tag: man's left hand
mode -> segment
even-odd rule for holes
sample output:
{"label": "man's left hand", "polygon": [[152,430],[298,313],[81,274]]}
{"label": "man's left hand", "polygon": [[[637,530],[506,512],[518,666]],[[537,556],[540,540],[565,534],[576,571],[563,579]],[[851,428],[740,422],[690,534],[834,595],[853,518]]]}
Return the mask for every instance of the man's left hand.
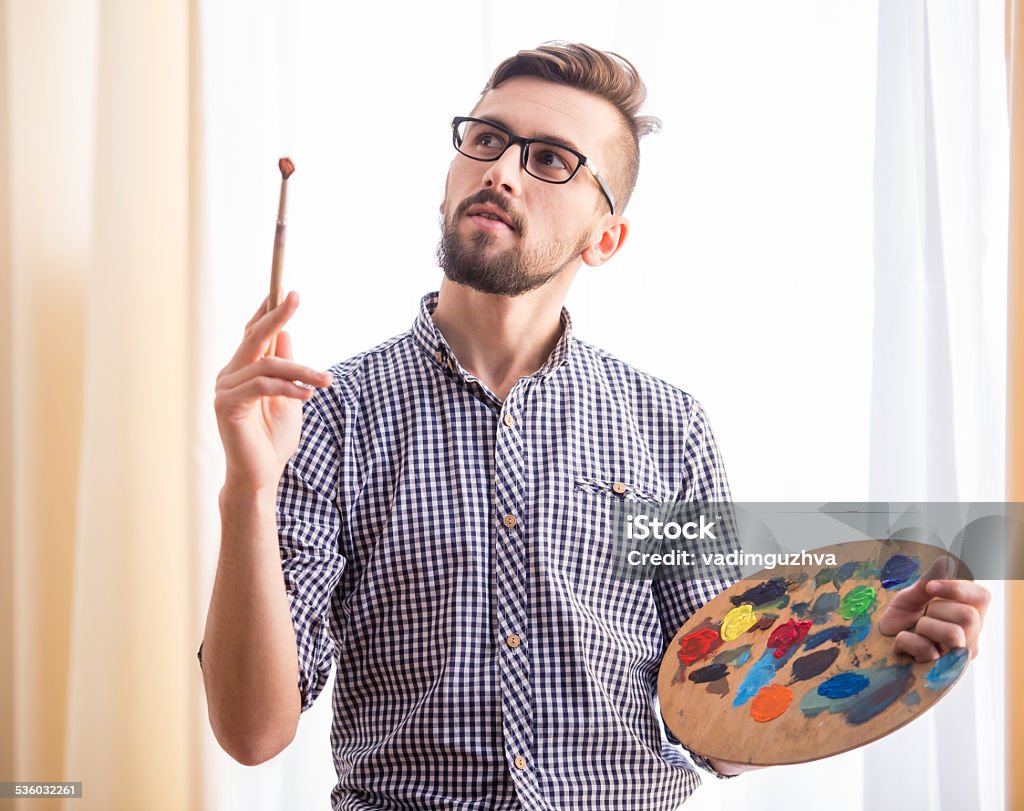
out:
{"label": "man's left hand", "polygon": [[972,581],[947,579],[952,560],[941,556],[918,581],[897,594],[881,615],[878,626],[881,633],[888,636],[895,635],[894,652],[912,655],[918,662],[928,662],[955,648],[968,648],[972,659],[978,654],[978,639],[992,594],[986,588]]}

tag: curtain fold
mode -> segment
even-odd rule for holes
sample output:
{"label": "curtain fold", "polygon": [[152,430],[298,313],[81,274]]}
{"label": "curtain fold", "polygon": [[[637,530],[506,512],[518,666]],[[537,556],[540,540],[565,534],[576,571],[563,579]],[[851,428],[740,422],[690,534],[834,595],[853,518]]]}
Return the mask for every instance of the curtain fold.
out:
{"label": "curtain fold", "polygon": [[[1024,503],[1024,234],[1021,227],[1024,222],[1024,1],[1006,0],[1006,62],[1010,127],[1010,174],[1008,256],[1007,403],[1007,501]],[[1008,580],[1006,641],[1007,645],[1007,748],[1006,753],[1007,809],[1024,808],[1024,770],[1014,767],[1024,759],[1024,709],[1014,689],[1024,682],[1024,581]],[[1010,573],[1015,574],[1024,569],[1024,538],[1018,537],[1011,550]]]}
{"label": "curtain fold", "polygon": [[3,114],[8,272],[5,277],[5,398],[10,396],[10,452],[1,457],[12,526],[2,553],[11,559],[11,611],[3,616],[11,641],[13,730],[6,779],[83,781],[83,799],[15,801],[15,809],[190,808],[187,723],[194,701],[190,619],[188,509],[186,471],[188,385],[189,17],[187,0],[121,1],[38,0],[3,4],[6,107]]}

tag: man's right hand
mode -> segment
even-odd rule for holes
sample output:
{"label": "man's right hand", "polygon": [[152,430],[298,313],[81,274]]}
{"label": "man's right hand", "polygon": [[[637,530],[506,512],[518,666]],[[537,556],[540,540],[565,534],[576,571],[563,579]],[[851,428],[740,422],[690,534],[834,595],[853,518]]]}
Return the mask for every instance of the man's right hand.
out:
{"label": "man's right hand", "polygon": [[[281,330],[297,309],[298,295],[291,291],[278,307],[267,313],[265,300],[246,326],[244,337],[231,361],[218,374],[216,385],[215,410],[226,459],[226,486],[241,488],[254,492],[270,487],[276,489],[285,465],[297,448],[302,426],[302,402],[313,396],[315,389],[297,385],[297,380],[315,387],[329,386],[333,380],[330,375],[293,362],[289,335]],[[276,335],[275,355],[264,357]]]}

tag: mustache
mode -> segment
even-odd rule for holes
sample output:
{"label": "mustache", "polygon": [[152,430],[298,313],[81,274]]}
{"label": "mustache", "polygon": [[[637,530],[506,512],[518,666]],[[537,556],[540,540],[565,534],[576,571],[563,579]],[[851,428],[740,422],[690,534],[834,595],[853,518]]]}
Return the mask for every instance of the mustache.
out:
{"label": "mustache", "polygon": [[525,224],[511,206],[507,198],[491,189],[483,189],[470,197],[464,200],[456,207],[454,220],[461,218],[469,207],[479,204],[491,204],[501,209],[515,230],[521,234],[525,233]]}

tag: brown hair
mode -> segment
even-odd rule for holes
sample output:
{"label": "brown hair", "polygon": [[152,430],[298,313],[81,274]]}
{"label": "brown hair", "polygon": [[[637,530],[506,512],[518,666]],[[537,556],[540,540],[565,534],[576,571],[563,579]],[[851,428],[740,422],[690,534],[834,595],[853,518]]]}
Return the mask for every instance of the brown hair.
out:
{"label": "brown hair", "polygon": [[482,92],[482,96],[510,78],[518,76],[529,76],[574,87],[607,100],[620,112],[623,125],[623,135],[616,150],[613,165],[602,171],[616,196],[619,210],[624,210],[635,186],[639,168],[639,138],[660,129],[661,121],[656,117],[637,114],[646,99],[646,88],[633,64],[618,54],[599,50],[584,44],[561,42],[547,42],[535,49],[521,51],[504,61],[495,69]]}

